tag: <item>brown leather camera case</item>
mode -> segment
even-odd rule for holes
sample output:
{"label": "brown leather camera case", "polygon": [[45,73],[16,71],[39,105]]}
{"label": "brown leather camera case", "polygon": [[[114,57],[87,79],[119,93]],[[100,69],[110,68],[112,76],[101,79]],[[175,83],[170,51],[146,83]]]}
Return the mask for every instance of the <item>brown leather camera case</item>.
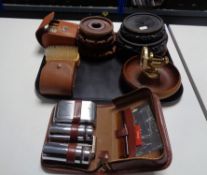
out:
{"label": "brown leather camera case", "polygon": [[[71,173],[75,174],[82,173],[92,173],[96,174],[107,173],[116,173],[149,171],[160,170],[168,167],[172,159],[172,155],[169,141],[165,123],[159,100],[157,96],[152,93],[148,88],[144,88],[113,100],[113,104],[109,105],[97,105],[96,124],[95,131],[94,135],[96,136],[96,145],[95,158],[91,161],[90,166],[85,169],[78,167],[72,166],[68,164],[57,163],[53,163],[46,161],[42,159],[42,166],[46,171],[60,173]],[[163,146],[161,150],[157,151],[153,151],[144,155],[140,156],[136,156],[136,147],[134,138],[133,121],[128,117],[124,117],[125,122],[127,131],[123,128],[123,119],[121,114],[123,110],[128,109],[128,108],[132,109],[145,103],[150,104],[149,105],[153,114],[158,130],[160,134],[161,141]],[[124,139],[125,136],[128,136],[128,143],[129,155],[125,157],[125,149],[126,147]],[[48,135],[48,131],[47,131],[45,143],[49,142]],[[106,152],[108,155],[108,159],[103,159],[103,156]],[[49,125],[49,127],[52,123],[53,112],[51,118]]]}

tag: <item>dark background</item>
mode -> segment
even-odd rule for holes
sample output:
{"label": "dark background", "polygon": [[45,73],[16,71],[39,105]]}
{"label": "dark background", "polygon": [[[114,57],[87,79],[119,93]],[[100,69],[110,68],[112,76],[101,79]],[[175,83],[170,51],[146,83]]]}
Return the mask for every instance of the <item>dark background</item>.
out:
{"label": "dark background", "polygon": [[131,0],[125,0],[125,6],[124,13],[120,14],[118,10],[118,0],[0,0],[2,2],[2,6],[0,9],[0,17],[9,17],[32,18],[43,18],[47,14],[52,11],[56,12],[56,18],[75,19],[79,20],[86,16],[93,15],[105,15],[109,18],[115,21],[121,21],[127,15],[134,12],[143,11],[147,11],[158,14],[164,19],[165,23],[176,24],[206,25],[207,25],[207,11],[206,13],[207,5],[207,0],[165,0],[163,4],[159,7],[144,7],[146,8],[135,7],[132,5]]}

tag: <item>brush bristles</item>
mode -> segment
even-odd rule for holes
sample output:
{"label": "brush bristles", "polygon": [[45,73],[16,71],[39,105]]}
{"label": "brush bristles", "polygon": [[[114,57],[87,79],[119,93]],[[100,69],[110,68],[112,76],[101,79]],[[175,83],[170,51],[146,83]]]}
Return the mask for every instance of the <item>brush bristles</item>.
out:
{"label": "brush bristles", "polygon": [[45,51],[46,61],[57,60],[65,60],[78,61],[79,59],[79,57],[78,48],[73,46],[50,46],[45,49]]}

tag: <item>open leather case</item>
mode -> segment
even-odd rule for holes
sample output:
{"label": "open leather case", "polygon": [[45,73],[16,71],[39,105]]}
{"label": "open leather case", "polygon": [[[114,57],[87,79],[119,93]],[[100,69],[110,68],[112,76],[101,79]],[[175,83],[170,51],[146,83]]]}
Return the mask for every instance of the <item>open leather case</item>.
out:
{"label": "open leather case", "polygon": [[[82,173],[92,173],[96,174],[100,173],[127,172],[135,172],[161,170],[169,166],[172,156],[170,145],[161,107],[158,97],[152,93],[149,89],[144,88],[133,92],[132,92],[124,96],[114,99],[112,104],[108,105],[95,105],[95,113],[91,112],[95,117],[91,125],[93,128],[93,141],[87,143],[85,146],[92,147],[88,152],[82,152],[78,159],[76,154],[78,154],[77,147],[78,143],[73,143],[75,140],[70,139],[64,143],[64,153],[60,162],[59,159],[53,157],[59,157],[60,150],[54,154],[52,158],[50,156],[45,147],[52,144],[63,144],[63,143],[55,143],[51,138],[51,128],[58,122],[56,117],[58,109],[63,101],[56,105],[53,110],[49,124],[41,157],[42,163],[42,167],[47,171],[61,173],[71,173],[75,174]],[[82,124],[81,114],[80,113],[81,109],[80,104],[83,105],[84,101],[72,101],[76,104],[74,108],[74,116],[71,124],[74,125],[68,134],[72,139],[72,135],[77,137],[77,125]],[[84,112],[84,116],[86,117],[88,113]],[[69,110],[64,110],[65,115]],[[69,103],[71,101],[65,101],[65,103]],[[85,165],[81,164],[85,161]],[[63,125],[62,122],[59,126]],[[86,159],[86,157],[91,157]]]}
{"label": "open leather case", "polygon": [[36,37],[39,43],[44,47],[45,57],[45,63],[40,73],[39,86],[41,94],[48,95],[70,96],[71,96],[76,73],[76,70],[79,65],[80,61],[80,57],[78,52],[78,48],[76,43],[76,39],[79,25],[74,23],[68,22],[61,20],[54,20],[54,11],[45,17],[38,28],[36,32]]}

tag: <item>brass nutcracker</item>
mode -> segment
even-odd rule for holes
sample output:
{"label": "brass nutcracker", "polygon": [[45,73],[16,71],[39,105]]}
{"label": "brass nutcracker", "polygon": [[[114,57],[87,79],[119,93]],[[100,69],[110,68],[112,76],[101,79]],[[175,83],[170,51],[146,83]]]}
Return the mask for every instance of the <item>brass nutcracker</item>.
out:
{"label": "brass nutcracker", "polygon": [[140,61],[140,65],[142,69],[144,74],[149,78],[154,79],[158,79],[160,77],[160,73],[159,73],[158,69],[165,65],[169,63],[169,58],[166,56],[160,58],[154,57],[154,53],[149,51],[148,47],[143,47],[142,49]]}

